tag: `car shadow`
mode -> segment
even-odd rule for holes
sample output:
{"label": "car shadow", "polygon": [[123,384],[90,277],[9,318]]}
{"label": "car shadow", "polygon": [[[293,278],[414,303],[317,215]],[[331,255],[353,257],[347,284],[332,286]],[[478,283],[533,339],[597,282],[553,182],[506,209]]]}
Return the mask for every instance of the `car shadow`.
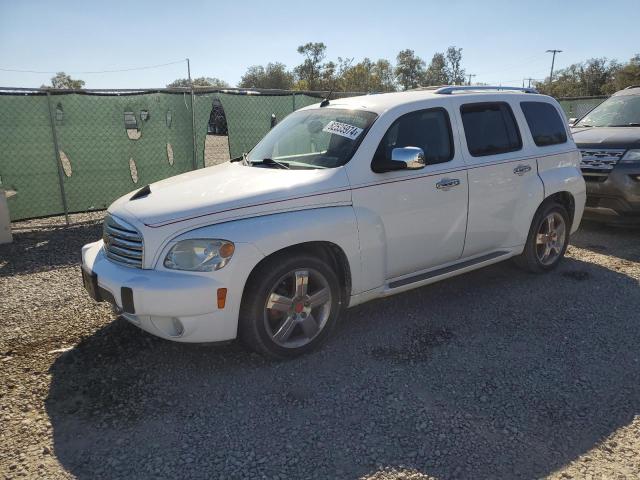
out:
{"label": "car shadow", "polygon": [[101,238],[102,234],[102,221],[96,221],[87,223],[67,226],[63,225],[44,229],[32,229],[13,232],[13,243],[0,245],[0,277],[6,277],[28,272],[32,273],[54,269],[61,267],[78,265],[82,246]]}
{"label": "car shadow", "polygon": [[119,319],[105,326],[53,361],[46,408],[53,428],[55,454],[66,470],[78,478],[287,478],[355,478],[388,466],[403,466],[440,478],[539,478],[576,459],[628,423],[640,412],[640,370],[637,280],[597,265],[567,258],[556,271],[543,276],[524,273],[505,263],[348,310],[334,338],[318,352],[286,362],[271,362],[234,344],[219,347],[177,344],[160,340]]}

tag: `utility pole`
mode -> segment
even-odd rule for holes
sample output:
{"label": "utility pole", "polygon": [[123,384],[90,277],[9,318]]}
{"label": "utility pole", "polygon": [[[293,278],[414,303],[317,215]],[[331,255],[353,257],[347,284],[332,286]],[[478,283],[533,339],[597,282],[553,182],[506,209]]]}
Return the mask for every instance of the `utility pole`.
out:
{"label": "utility pole", "polygon": [[550,75],[549,83],[551,86],[553,75],[553,74],[555,59],[556,54],[562,52],[562,50],[552,49],[546,51],[547,53],[551,53],[553,54],[552,59]]}
{"label": "utility pole", "polygon": [[469,78],[468,83],[468,85],[472,85],[471,84],[472,77],[478,76],[475,74],[468,74]]}
{"label": "utility pole", "polygon": [[193,85],[191,77],[190,68],[190,63],[189,58],[186,58],[188,73],[188,80],[190,91],[191,104],[192,120],[192,138],[193,146],[192,144],[193,152],[193,170],[197,169],[197,151],[196,128],[195,116],[194,103],[194,92]]}

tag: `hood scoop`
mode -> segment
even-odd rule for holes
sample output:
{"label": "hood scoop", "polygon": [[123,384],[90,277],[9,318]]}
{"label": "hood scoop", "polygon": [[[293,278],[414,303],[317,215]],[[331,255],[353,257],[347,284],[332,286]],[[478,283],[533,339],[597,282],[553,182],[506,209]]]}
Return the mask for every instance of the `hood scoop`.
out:
{"label": "hood scoop", "polygon": [[150,185],[146,185],[131,196],[130,200],[134,200],[147,197],[151,192],[151,190]]}

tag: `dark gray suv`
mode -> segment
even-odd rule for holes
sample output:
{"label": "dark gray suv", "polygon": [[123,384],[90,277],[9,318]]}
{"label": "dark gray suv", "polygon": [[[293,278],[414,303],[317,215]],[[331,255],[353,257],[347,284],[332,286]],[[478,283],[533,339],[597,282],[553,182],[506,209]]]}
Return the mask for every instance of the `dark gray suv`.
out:
{"label": "dark gray suv", "polygon": [[640,86],[632,86],[618,92],[576,122],[572,128],[573,137],[582,155],[581,167],[587,188],[587,198],[584,218],[619,223],[640,223]]}

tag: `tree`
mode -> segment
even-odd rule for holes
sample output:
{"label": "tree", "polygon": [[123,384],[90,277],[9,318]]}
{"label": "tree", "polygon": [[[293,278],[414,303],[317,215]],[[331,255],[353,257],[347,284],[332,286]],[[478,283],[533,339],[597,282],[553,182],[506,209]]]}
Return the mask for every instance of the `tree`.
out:
{"label": "tree", "polygon": [[[228,88],[229,84],[222,80],[215,77],[200,77],[198,78],[192,79],[193,86],[198,87],[226,88]],[[180,78],[182,79],[177,79],[166,86],[169,88],[180,88],[178,87],[189,88],[189,80],[185,78]]]}
{"label": "tree", "polygon": [[607,94],[611,94],[632,85],[640,85],[640,54],[635,54],[626,65],[620,65],[612,74],[603,88],[603,92]]}
{"label": "tree", "polygon": [[396,91],[396,80],[393,67],[389,61],[385,59],[380,59],[373,65],[374,87],[372,91],[385,92],[389,92]]}
{"label": "tree", "polygon": [[326,55],[326,45],[321,42],[309,42],[298,47],[297,52],[305,57],[303,63],[294,69],[298,82],[303,82],[307,89],[313,90],[321,88],[321,83],[320,81],[323,68],[322,62]]}
{"label": "tree", "polygon": [[[51,78],[51,87],[61,89],[82,89],[86,82],[82,80],[74,80],[68,75],[64,72],[58,72],[55,76]],[[41,86],[44,88],[47,88],[46,84]]]}
{"label": "tree", "polygon": [[352,66],[342,69],[341,74],[341,89],[345,91],[364,92],[387,92],[396,90],[395,79],[393,68],[388,60],[380,59],[375,62],[365,57],[362,61]]}
{"label": "tree", "polygon": [[444,54],[439,52],[434,54],[430,63],[425,73],[425,85],[430,86],[441,85],[445,85],[449,83],[449,78],[446,59]]}
{"label": "tree", "polygon": [[[624,81],[616,83],[619,73],[632,64],[633,60],[624,66],[614,60],[610,61],[606,58],[592,58],[584,62],[573,64],[568,67],[557,71],[554,75],[553,81],[549,83],[549,78],[544,79],[544,81],[535,83],[535,87],[542,93],[558,97],[595,96],[604,95],[616,90],[617,85],[624,85]],[[634,71],[632,67],[627,71]]]}
{"label": "tree", "polygon": [[465,79],[465,71],[462,67],[462,48],[457,48],[454,46],[449,46],[446,52],[446,67],[448,84],[457,85],[463,84]]}
{"label": "tree", "polygon": [[414,51],[409,48],[398,53],[396,61],[395,73],[399,83],[405,91],[406,90],[412,88],[416,88],[422,84],[424,80],[424,71],[425,63],[420,57],[415,55]]}
{"label": "tree", "polygon": [[268,63],[266,67],[256,65],[249,67],[239,83],[238,86],[242,88],[286,89],[290,89],[293,87],[294,77],[292,73],[287,71],[286,67],[283,63],[277,62],[272,63]]}

